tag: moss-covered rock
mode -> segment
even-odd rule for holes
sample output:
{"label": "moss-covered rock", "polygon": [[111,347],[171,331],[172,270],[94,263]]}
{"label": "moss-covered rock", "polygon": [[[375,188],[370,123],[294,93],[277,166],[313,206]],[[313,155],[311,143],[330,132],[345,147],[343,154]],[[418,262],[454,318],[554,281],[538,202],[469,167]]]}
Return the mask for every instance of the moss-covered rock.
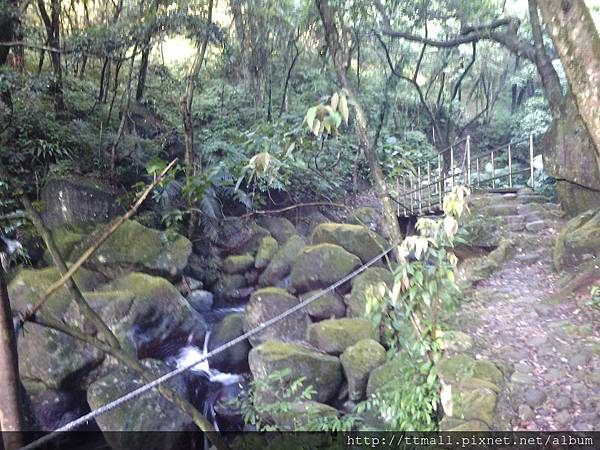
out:
{"label": "moss-covered rock", "polygon": [[503,383],[504,377],[502,373],[494,363],[486,360],[476,360],[469,356],[464,354],[459,354],[442,359],[438,364],[438,373],[441,379],[447,384],[461,384],[467,379],[474,378],[488,382],[498,386]]}
{"label": "moss-covered rock", "polygon": [[600,258],[600,208],[595,208],[587,211],[570,220],[562,229],[556,241],[553,258],[555,267],[559,270],[566,268],[574,267],[589,259]]}
{"label": "moss-covered rock", "polygon": [[352,254],[358,256],[363,263],[366,263],[382,252],[386,248],[386,243],[384,239],[376,233],[361,225],[330,223],[324,223],[317,226],[313,231],[311,235],[311,241],[313,245],[326,243],[339,245]]}
{"label": "moss-covered rock", "polygon": [[310,343],[321,350],[330,354],[339,355],[349,347],[364,339],[371,339],[379,342],[379,332],[372,322],[362,319],[354,319],[344,318],[342,319],[331,319],[312,324],[309,327],[307,337]]}
{"label": "moss-covered rock", "polygon": [[329,420],[339,416],[339,412],[333,407],[326,404],[308,400],[302,400],[293,402],[288,404],[288,410],[284,411],[264,419],[270,420],[277,426],[279,430],[300,431],[312,431],[319,430],[319,424],[321,420]]}
{"label": "moss-covered rock", "polygon": [[222,274],[213,288],[215,299],[215,304],[219,306],[224,306],[235,303],[239,303],[239,290],[248,286],[248,282],[244,275],[238,274],[231,275],[227,274]]}
{"label": "moss-covered rock", "polygon": [[254,265],[256,269],[262,269],[267,267],[279,248],[277,241],[271,236],[266,236],[261,239],[257,252]]}
{"label": "moss-covered rock", "polygon": [[454,418],[450,418],[445,416],[440,423],[440,431],[464,432],[468,432],[489,431],[490,429],[485,423],[479,420],[471,420],[467,421]]}
{"label": "moss-covered rock", "polygon": [[463,420],[479,420],[490,426],[494,423],[494,412],[497,400],[495,392],[488,388],[478,388],[471,390],[460,390],[453,395],[452,415],[446,410],[447,415]]}
{"label": "moss-covered rock", "polygon": [[385,388],[388,384],[391,385],[396,384],[404,378],[403,370],[405,370],[402,365],[399,358],[394,358],[371,371],[368,379],[366,392],[368,398],[380,390]]}
{"label": "moss-covered rock", "polygon": [[[345,316],[346,311],[346,307],[341,296],[334,291],[332,291],[325,294],[315,301],[306,306],[305,310],[313,321],[318,321],[333,318],[340,318]],[[302,295],[299,301],[304,301],[318,294],[321,290],[314,290]]]}
{"label": "moss-covered rock", "polygon": [[[98,424],[111,448],[124,450],[134,448],[155,449],[178,448],[177,443],[185,431],[192,431],[193,423],[190,417],[156,391],[152,390],[134,401],[126,403],[96,418]],[[87,399],[92,411],[145,384],[147,381],[139,375],[128,370],[120,368],[106,376],[95,381],[88,390]],[[159,360],[144,360],[143,364],[157,377],[167,372],[169,368]],[[167,382],[167,386],[185,396],[185,386],[181,377],[177,377]],[[143,433],[143,431],[161,431],[165,433]],[[135,433],[122,433],[129,430]],[[121,433],[112,433],[116,431]]]}
{"label": "moss-covered rock", "polygon": [[296,259],[301,250],[305,247],[306,243],[304,238],[298,235],[296,235],[289,238],[285,244],[279,248],[263,272],[259,277],[259,286],[272,286],[276,285],[284,279],[290,272],[292,264]]}
{"label": "moss-covered rock", "polygon": [[290,238],[298,234],[297,230],[291,222],[287,218],[265,215],[257,218],[257,223],[269,231],[273,238],[275,238],[279,245],[283,245]]}
{"label": "moss-covered rock", "polygon": [[380,214],[375,208],[369,207],[359,207],[351,212],[348,216],[348,222],[352,224],[363,225],[372,230],[376,230],[379,228],[380,218]]}
{"label": "moss-covered rock", "polygon": [[179,337],[193,335],[195,345],[201,345],[206,331],[206,325],[201,315],[195,311],[174,286],[165,279],[141,273],[130,273],[104,286],[99,291],[83,293],[85,297],[93,308],[98,312],[120,341],[124,349],[130,353],[151,356],[163,343]]}
{"label": "moss-covered rock", "polygon": [[[54,267],[50,267],[43,269],[21,269],[8,286],[9,296],[13,311],[23,311],[34,304],[44,293],[48,287],[61,278],[59,271]],[[64,286],[51,295],[39,313],[43,316],[47,311],[56,317],[62,317],[73,301],[66,287]],[[81,268],[75,273],[73,278],[80,290],[85,291],[91,290],[106,282],[106,278],[102,275],[84,268]]]}
{"label": "moss-covered rock", "polygon": [[345,350],[340,357],[346,379],[348,380],[348,385],[349,399],[353,401],[359,401],[364,399],[369,375],[371,371],[385,363],[386,359],[386,353],[384,348],[377,341],[369,339],[364,339],[359,341]]}
{"label": "moss-covered rock", "polygon": [[[160,231],[148,228],[131,219],[124,223],[93,255],[86,264],[89,267],[113,276],[117,270],[136,271],[172,278],[179,276],[188,263],[188,258],[192,251],[192,244],[188,239],[181,235],[171,232]],[[105,231],[105,226],[99,226],[85,241],[74,249],[71,256],[71,261],[79,256]]]}
{"label": "moss-covered rock", "polygon": [[320,402],[326,402],[332,399],[337,393],[342,381],[342,370],[339,358],[310,350],[298,344],[268,341],[252,349],[249,355],[249,366],[254,378],[266,380],[271,373],[288,369],[289,373],[285,376],[283,381],[290,382],[295,381],[302,377],[306,377],[303,387],[312,386],[316,392],[313,400]]}
{"label": "moss-covered rock", "polygon": [[242,274],[254,266],[254,258],[249,254],[242,255],[235,255],[229,256],[223,261],[223,265],[222,267],[225,273],[230,274]]}
{"label": "moss-covered rock", "polygon": [[[299,304],[298,299],[281,288],[271,287],[257,290],[250,297],[250,299],[246,306],[244,317],[244,330],[247,331],[282,313],[288,309]],[[306,312],[301,310],[291,315],[250,338],[250,342],[255,346],[268,340],[291,341],[298,341],[304,339],[309,322]]]}
{"label": "moss-covered rock", "polygon": [[[245,369],[247,365],[247,358],[251,347],[248,341],[244,340],[216,355],[210,359],[210,366],[223,371],[239,371]],[[209,341],[208,350],[211,351],[220,346],[242,335],[243,333],[243,313],[234,313],[228,315],[219,323],[213,328]]]}
{"label": "moss-covered rock", "polygon": [[337,245],[326,243],[305,247],[298,255],[292,267],[290,278],[290,287],[300,293],[304,293],[314,289],[323,288],[328,286],[339,280],[360,266],[361,263],[359,258]]}
{"label": "moss-covered rock", "polygon": [[270,235],[269,231],[256,223],[245,221],[237,217],[227,217],[222,221],[220,231],[220,240],[223,244],[230,252],[239,254],[248,253],[255,253],[263,237]]}
{"label": "moss-covered rock", "polygon": [[474,258],[469,258],[460,262],[457,269],[456,276],[456,281],[460,288],[464,290],[469,288],[475,283],[487,278],[514,254],[514,242],[504,238],[493,251],[486,255]]}
{"label": "moss-covered rock", "polygon": [[[63,225],[52,230],[52,235],[54,242],[62,257],[65,261],[69,260],[71,254],[75,247],[83,241],[93,229],[93,225]],[[48,250],[45,248],[43,258],[45,263],[49,265],[53,265],[53,260]]]}
{"label": "moss-covered rock", "polygon": [[352,288],[351,292],[345,299],[348,307],[347,314],[350,317],[364,317],[366,313],[366,306],[368,298],[373,295],[373,292],[377,292],[379,286],[383,284],[391,289],[393,285],[393,274],[388,270],[381,268],[368,268],[352,280]]}

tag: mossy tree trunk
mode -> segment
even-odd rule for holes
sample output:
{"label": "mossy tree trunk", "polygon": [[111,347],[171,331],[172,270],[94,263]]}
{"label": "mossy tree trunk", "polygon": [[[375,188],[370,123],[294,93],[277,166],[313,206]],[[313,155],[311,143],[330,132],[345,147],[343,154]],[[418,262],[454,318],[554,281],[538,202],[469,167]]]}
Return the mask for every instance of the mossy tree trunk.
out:
{"label": "mossy tree trunk", "polygon": [[596,158],[600,168],[600,37],[590,13],[583,0],[543,0],[539,5],[547,29],[557,50],[566,73],[570,89],[575,98],[579,112],[583,120],[595,146]]}

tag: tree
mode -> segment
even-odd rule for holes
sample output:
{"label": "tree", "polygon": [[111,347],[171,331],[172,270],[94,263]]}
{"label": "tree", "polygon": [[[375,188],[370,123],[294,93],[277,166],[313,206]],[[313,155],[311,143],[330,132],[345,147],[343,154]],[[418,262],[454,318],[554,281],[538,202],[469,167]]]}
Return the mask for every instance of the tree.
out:
{"label": "tree", "polygon": [[50,89],[54,100],[54,109],[56,114],[62,113],[65,109],[63,93],[62,73],[60,43],[60,31],[61,25],[60,21],[61,7],[61,0],[51,0],[50,17],[48,14],[44,0],[37,0],[37,5],[45,27],[47,35],[47,41],[50,46],[54,48],[50,53],[53,70],[53,78]]}
{"label": "tree", "polygon": [[400,244],[402,237],[397,216],[389,194],[388,189],[380,163],[377,156],[376,149],[369,137],[367,117],[363,108],[360,103],[347,76],[345,63],[348,59],[348,49],[343,47],[340,38],[340,34],[332,11],[327,0],[315,0],[324,29],[328,49],[331,56],[338,83],[348,94],[349,103],[353,105],[356,115],[356,131],[359,142],[362,147],[374,180],[376,189],[383,208],[384,220],[388,235],[393,244]]}
{"label": "tree", "polygon": [[600,169],[600,39],[597,29],[589,11],[583,0],[560,1],[556,0],[544,0],[539,5],[548,31],[557,50],[566,73],[570,89],[575,98],[579,112],[595,145],[597,160]]}

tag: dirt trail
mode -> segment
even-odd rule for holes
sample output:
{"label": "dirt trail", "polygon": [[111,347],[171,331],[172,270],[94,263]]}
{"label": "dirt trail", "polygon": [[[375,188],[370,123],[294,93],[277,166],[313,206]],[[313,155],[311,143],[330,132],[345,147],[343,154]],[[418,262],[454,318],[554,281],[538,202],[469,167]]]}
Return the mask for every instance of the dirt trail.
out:
{"label": "dirt trail", "polygon": [[510,233],[510,237],[516,243],[517,255],[506,262],[488,278],[476,285],[472,291],[472,301],[463,306],[462,313],[474,320],[462,320],[461,330],[472,336],[476,345],[473,351],[475,357],[494,360],[503,368],[509,380],[504,393],[499,399],[498,409],[503,420],[515,430],[592,430],[600,425],[600,313],[575,298],[552,299],[558,288],[558,276],[552,265],[552,249],[558,231],[565,221],[553,215],[536,216],[541,209],[528,204],[520,204],[516,215],[507,218],[514,223],[522,219],[523,230]]}

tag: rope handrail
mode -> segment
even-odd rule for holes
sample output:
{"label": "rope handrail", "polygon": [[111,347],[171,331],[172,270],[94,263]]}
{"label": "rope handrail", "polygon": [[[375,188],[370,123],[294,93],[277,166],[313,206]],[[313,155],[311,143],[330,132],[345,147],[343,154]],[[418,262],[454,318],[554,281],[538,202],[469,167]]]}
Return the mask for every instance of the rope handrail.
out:
{"label": "rope handrail", "polygon": [[389,247],[370,260],[336,282],[300,303],[290,308],[278,315],[266,321],[245,333],[225,343],[204,355],[194,362],[173,370],[146,384],[76,419],[23,447],[19,450],[32,450],[54,439],[61,433],[71,431],[93,419],[108,412],[137,397],[157,386],[191,369],[206,360],[255,335],[307,306],[355,277],[384,257],[392,250],[393,246]]}

